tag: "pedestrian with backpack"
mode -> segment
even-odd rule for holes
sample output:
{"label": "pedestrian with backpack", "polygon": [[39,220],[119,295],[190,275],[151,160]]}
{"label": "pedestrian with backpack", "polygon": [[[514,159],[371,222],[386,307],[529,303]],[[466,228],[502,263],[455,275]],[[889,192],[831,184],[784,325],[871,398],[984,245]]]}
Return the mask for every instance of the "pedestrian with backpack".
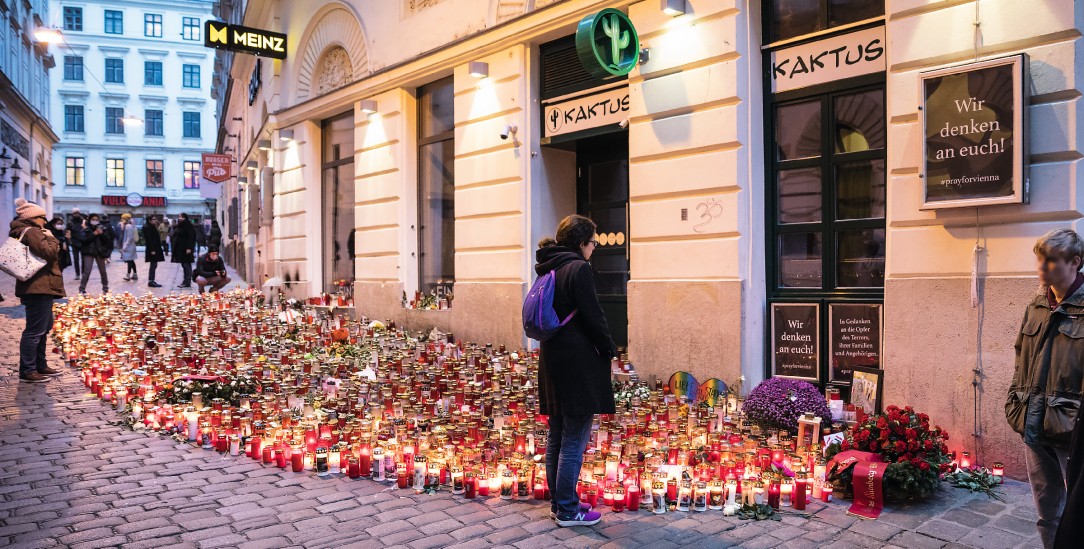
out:
{"label": "pedestrian with backpack", "polygon": [[549,433],[546,455],[547,480],[551,494],[551,515],[561,527],[593,525],[601,521],[601,515],[579,500],[576,490],[585,449],[590,439],[594,415],[616,413],[610,374],[610,364],[617,351],[596,293],[593,269],[588,262],[597,245],[595,223],[586,217],[571,214],[558,224],[556,239],[544,239],[536,253],[538,279],[524,302],[524,324],[527,335],[541,341],[538,377],[539,407],[542,414],[549,416]]}

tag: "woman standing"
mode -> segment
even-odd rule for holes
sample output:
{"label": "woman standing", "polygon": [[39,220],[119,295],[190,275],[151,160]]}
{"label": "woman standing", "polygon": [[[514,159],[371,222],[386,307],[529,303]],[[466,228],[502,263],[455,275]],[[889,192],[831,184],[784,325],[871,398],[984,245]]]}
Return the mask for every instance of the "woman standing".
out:
{"label": "woman standing", "polygon": [[19,366],[20,380],[31,383],[41,383],[49,381],[47,376],[60,376],[60,371],[49,368],[46,361],[47,335],[53,324],[52,309],[54,299],[66,297],[61,271],[57,263],[60,243],[46,227],[46,211],[38,205],[21,198],[15,200],[17,217],[10,224],[9,237],[20,238],[33,254],[47,263],[26,281],[16,281],[15,293],[25,307],[26,323],[20,342],[20,361]]}
{"label": "woman standing", "polygon": [[222,232],[217,220],[212,220],[210,232],[208,238],[208,246],[211,247],[221,248],[222,240]]}
{"label": "woman standing", "polygon": [[120,238],[121,250],[121,260],[126,262],[127,267],[126,276],[123,280],[126,281],[133,280],[138,280],[137,270],[135,260],[137,256],[137,235],[135,226],[130,213],[124,213],[121,217],[121,234]]}
{"label": "woman standing", "polygon": [[601,513],[592,511],[589,505],[580,503],[576,490],[585,448],[590,438],[594,415],[616,413],[610,374],[610,361],[616,354],[616,347],[610,335],[606,319],[597,297],[593,270],[588,262],[597,244],[595,223],[586,217],[571,214],[558,224],[555,242],[545,240],[536,252],[536,273],[540,276],[555,271],[553,307],[559,318],[564,319],[575,312],[575,317],[551,338],[541,344],[538,379],[540,412],[549,416],[549,434],[546,455],[547,480],[552,494],[551,515],[560,527],[597,524],[601,518]]}
{"label": "woman standing", "polygon": [[163,287],[155,281],[157,264],[165,260],[164,252],[162,244],[161,233],[159,227],[163,222],[158,221],[157,217],[152,216],[144,226],[142,232],[145,245],[145,261],[149,264],[148,275],[148,287],[155,288]]}
{"label": "woman standing", "polygon": [[61,271],[72,265],[72,257],[70,254],[70,240],[68,236],[64,219],[56,215],[48,225],[49,230],[58,241],[60,245],[58,260],[58,265]]}

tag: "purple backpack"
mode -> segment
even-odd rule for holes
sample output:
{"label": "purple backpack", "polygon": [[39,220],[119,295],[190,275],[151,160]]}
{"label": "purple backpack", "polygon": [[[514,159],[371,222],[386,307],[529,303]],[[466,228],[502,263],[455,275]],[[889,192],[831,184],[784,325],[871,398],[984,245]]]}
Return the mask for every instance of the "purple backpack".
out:
{"label": "purple backpack", "polygon": [[538,277],[530,289],[523,303],[522,312],[523,325],[527,336],[541,342],[549,340],[568,322],[574,317],[577,311],[573,310],[562,322],[553,308],[553,303],[555,288],[555,275],[553,270],[544,275]]}

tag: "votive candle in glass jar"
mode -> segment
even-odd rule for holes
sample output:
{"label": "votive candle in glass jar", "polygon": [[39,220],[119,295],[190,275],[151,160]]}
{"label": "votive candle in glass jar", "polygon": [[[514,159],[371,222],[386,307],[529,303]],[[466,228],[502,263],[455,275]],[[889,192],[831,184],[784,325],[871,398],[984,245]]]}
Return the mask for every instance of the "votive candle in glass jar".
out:
{"label": "votive candle in glass jar", "polygon": [[372,461],[373,479],[382,482],[386,480],[385,469],[384,449],[378,445],[372,452]]}
{"label": "votive candle in glass jar", "polygon": [[427,472],[426,456],[422,455],[418,455],[414,457],[413,480],[413,486],[416,492],[421,493],[424,489]]}
{"label": "votive candle in glass jar", "polygon": [[789,479],[784,479],[780,486],[780,492],[781,496],[780,501],[780,505],[784,507],[788,507],[792,506],[793,494],[795,487],[794,482]]}
{"label": "votive candle in glass jar", "polygon": [[304,470],[305,460],[305,450],[301,447],[295,447],[291,449],[291,467],[293,472],[300,472]]}
{"label": "votive candle in glass jar", "polygon": [[826,503],[831,502],[832,500],[832,494],[834,489],[831,484],[826,483],[822,487],[822,495],[821,500]]}
{"label": "votive candle in glass jar", "polygon": [[708,505],[709,491],[707,482],[703,481],[698,481],[693,489],[693,495],[692,510],[695,512],[703,512],[708,510]]}
{"label": "votive candle in glass jar", "polygon": [[500,498],[509,500],[512,499],[513,487],[514,481],[511,469],[505,469],[502,473],[500,481]]}
{"label": "votive candle in glass jar", "polygon": [[628,484],[626,491],[626,507],[630,512],[634,512],[638,510],[641,504],[640,491],[640,485],[636,481]]}
{"label": "votive candle in glass jar", "polygon": [[652,513],[657,514],[665,514],[667,506],[665,496],[666,498],[666,484],[660,480],[655,480],[652,484]]}
{"label": "votive candle in glass jar", "polygon": [[469,470],[465,472],[464,479],[464,497],[468,499],[472,499],[476,497],[478,492],[477,478],[472,471]]}
{"label": "votive candle in glass jar", "polygon": [[723,507],[723,485],[721,480],[715,480],[710,484],[708,496],[708,503],[707,508],[713,510],[721,510]]}
{"label": "votive candle in glass jar", "polygon": [[241,449],[241,438],[237,435],[229,435],[229,452],[231,456],[239,456]]}
{"label": "votive candle in glass jar", "polygon": [[796,477],[794,483],[794,488],[792,497],[793,503],[794,510],[805,510],[806,506],[807,486],[807,477]]}
{"label": "votive candle in glass jar", "polygon": [[613,495],[612,512],[622,512],[626,506],[626,493],[623,485],[619,483],[615,483],[613,490]]}
{"label": "votive candle in glass jar", "polygon": [[396,486],[400,489],[406,489],[410,480],[412,480],[412,476],[407,474],[407,466],[405,462],[396,462]]}
{"label": "votive candle in glass jar", "polygon": [[325,446],[318,446],[315,451],[315,470],[319,476],[327,476],[329,473],[329,465],[328,448]]}
{"label": "votive candle in glass jar", "polygon": [[1004,471],[1004,467],[1002,462],[994,462],[991,470],[991,474],[995,477],[995,479],[999,484],[1003,482]]}
{"label": "votive candle in glass jar", "polygon": [[685,512],[690,511],[692,503],[692,488],[691,481],[687,480],[683,480],[678,491],[677,506],[677,510]]}
{"label": "votive candle in glass jar", "polygon": [[464,474],[462,468],[456,465],[450,466],[450,472],[452,487],[452,493],[456,495],[464,494],[466,490],[464,482]]}

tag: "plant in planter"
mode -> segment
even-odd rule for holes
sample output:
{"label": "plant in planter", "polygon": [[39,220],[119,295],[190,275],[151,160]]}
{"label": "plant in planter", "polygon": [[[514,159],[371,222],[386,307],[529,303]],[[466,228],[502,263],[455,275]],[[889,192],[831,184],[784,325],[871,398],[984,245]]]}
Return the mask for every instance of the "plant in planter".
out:
{"label": "plant in planter", "polygon": [[[887,406],[885,413],[871,416],[851,429],[842,443],[830,445],[826,450],[826,456],[830,459],[840,452],[849,449],[878,454],[887,464],[883,479],[883,494],[887,501],[902,501],[926,498],[939,488],[942,474],[951,470],[954,456],[947,448],[948,433],[936,425],[931,428],[929,416],[908,407]],[[838,465],[828,472],[828,478],[846,497],[850,497],[854,464],[837,471]]]}
{"label": "plant in planter", "polygon": [[784,429],[796,434],[798,418],[805,412],[811,412],[820,417],[825,418],[831,417],[825,398],[815,386],[803,381],[777,377],[765,380],[752,390],[742,406],[742,412],[746,418],[763,428]]}

